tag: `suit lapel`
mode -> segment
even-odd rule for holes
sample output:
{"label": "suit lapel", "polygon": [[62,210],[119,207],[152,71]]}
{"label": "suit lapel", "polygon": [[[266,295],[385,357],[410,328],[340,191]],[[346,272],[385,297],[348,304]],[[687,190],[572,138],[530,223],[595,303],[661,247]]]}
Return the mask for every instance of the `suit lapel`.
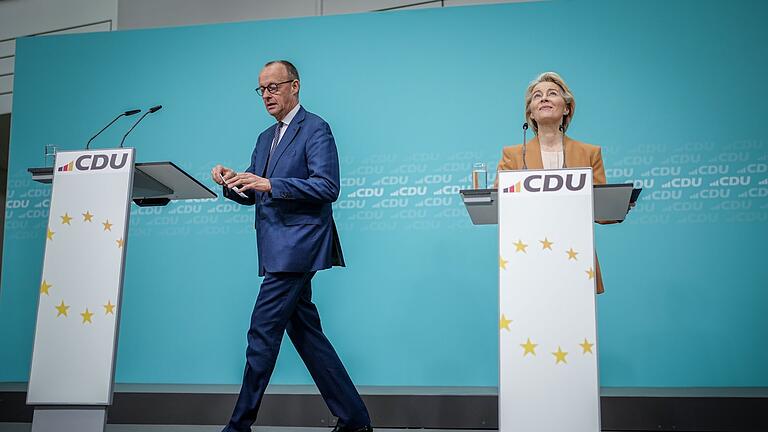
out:
{"label": "suit lapel", "polygon": [[[255,166],[256,170],[255,175],[263,176],[266,172],[266,165],[268,158],[271,141],[270,140],[274,138],[272,134],[266,134],[270,136],[268,140],[266,137],[259,142],[257,142],[257,158]],[[274,127],[270,129],[274,132]]]}
{"label": "suit lapel", "polygon": [[541,155],[541,149],[539,141],[537,136],[536,136],[528,142],[526,146],[526,164],[528,169],[543,169],[543,163]]}
{"label": "suit lapel", "polygon": [[579,164],[574,163],[572,158],[568,156],[573,154],[572,150],[572,146],[573,140],[564,135],[563,138],[563,147],[564,145],[563,154],[564,164],[566,168],[577,167]]}
{"label": "suit lapel", "polygon": [[267,177],[271,177],[275,169],[276,165],[286,150],[290,145],[296,136],[301,127],[301,124],[305,117],[305,111],[303,107],[301,107],[289,125],[288,128],[283,136],[280,140],[269,162],[269,166],[267,170]]}

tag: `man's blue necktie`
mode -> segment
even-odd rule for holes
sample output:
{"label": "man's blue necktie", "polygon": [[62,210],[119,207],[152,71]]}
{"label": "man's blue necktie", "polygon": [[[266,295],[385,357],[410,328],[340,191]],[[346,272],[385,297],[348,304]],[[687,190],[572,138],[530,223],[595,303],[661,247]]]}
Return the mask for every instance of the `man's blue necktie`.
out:
{"label": "man's blue necktie", "polygon": [[280,140],[280,132],[283,125],[282,120],[276,124],[274,137],[272,142],[267,160],[265,165],[264,170],[262,177],[266,177],[267,172],[272,155]]}

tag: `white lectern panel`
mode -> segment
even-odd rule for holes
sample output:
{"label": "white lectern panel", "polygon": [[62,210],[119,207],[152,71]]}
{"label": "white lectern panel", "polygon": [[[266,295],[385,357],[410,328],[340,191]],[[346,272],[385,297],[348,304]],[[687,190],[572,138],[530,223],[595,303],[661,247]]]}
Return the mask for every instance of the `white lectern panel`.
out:
{"label": "white lectern panel", "polygon": [[592,172],[588,169],[501,172],[498,192],[500,249],[500,355],[499,432],[600,432],[596,327],[592,192]]}
{"label": "white lectern panel", "polygon": [[57,152],[42,274],[39,288],[39,302],[27,403],[34,405],[107,405],[111,403],[115,353],[121,295],[134,159],[134,149]]}

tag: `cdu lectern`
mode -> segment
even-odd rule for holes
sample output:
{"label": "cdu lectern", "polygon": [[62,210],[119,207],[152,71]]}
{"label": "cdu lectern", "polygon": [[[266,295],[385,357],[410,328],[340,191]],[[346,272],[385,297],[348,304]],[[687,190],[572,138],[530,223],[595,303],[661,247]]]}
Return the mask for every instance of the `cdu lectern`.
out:
{"label": "cdu lectern", "polygon": [[104,431],[106,423],[106,409],[112,402],[116,352],[131,200],[140,205],[166,205],[170,200],[215,198],[216,194],[171,162],[134,163],[135,151],[132,147],[86,151],[63,151],[56,154],[54,167],[29,169],[35,181],[52,184],[44,258],[40,286],[27,404],[35,406],[32,431],[39,432],[74,430],[86,432]]}
{"label": "cdu lectern", "polygon": [[593,220],[623,220],[629,207],[632,185],[609,185],[593,188],[591,169],[500,171],[498,189],[461,190],[462,198],[474,224],[499,224],[499,432],[550,432],[555,431],[600,432],[600,417],[595,295],[595,265]]}

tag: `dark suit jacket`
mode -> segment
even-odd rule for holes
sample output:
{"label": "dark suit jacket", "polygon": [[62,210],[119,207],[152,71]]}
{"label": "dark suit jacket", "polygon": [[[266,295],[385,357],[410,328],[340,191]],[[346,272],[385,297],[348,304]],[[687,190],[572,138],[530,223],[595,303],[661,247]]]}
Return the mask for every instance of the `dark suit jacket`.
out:
{"label": "dark suit jacket", "polygon": [[291,122],[266,166],[269,153],[276,129],[275,124],[262,132],[258,137],[247,172],[269,178],[272,188],[270,193],[247,191],[248,198],[243,198],[225,187],[224,192],[225,197],[242,204],[255,206],[259,270],[259,275],[263,276],[267,272],[308,272],[344,265],[342,250],[332,214],[332,202],[337,200],[340,190],[340,181],[338,153],[330,127],[323,119],[301,107]]}
{"label": "dark suit jacket", "polygon": [[[566,166],[570,168],[584,168],[591,167],[593,175],[593,184],[606,184],[606,177],[600,147],[574,140],[564,136]],[[506,170],[523,170],[522,151],[522,144],[503,148],[502,157],[498,164],[497,171]],[[543,169],[543,162],[541,156],[541,147],[537,136],[526,144],[526,165],[528,169]],[[596,292],[599,294],[605,292],[599,263],[595,255],[596,271]]]}

